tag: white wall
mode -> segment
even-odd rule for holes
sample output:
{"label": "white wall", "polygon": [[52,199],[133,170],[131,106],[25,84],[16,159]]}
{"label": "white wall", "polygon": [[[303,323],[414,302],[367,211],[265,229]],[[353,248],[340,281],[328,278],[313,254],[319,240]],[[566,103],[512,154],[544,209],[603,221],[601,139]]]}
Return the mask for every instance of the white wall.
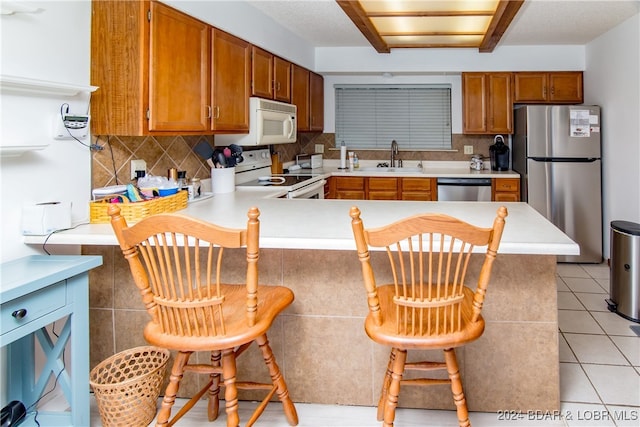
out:
{"label": "white wall", "polygon": [[[72,201],[72,221],[77,222],[86,221],[88,217],[88,202],[90,195],[91,166],[89,149],[72,140],[54,140],[52,136],[53,120],[63,102],[70,104],[70,112],[87,113],[87,95],[69,96],[18,95],[10,94],[3,90],[1,96],[1,141],[2,145],[40,143],[49,144],[46,149],[26,153],[19,157],[2,157],[0,172],[1,200],[0,221],[2,232],[0,262],[6,261],[42,251],[40,247],[31,247],[22,243],[21,226],[21,210],[23,205],[52,201]],[[35,1],[22,3],[45,10],[37,14],[1,15],[1,74],[87,86],[90,78],[90,0],[76,1]],[[78,248],[66,248],[73,252]]]}
{"label": "white wall", "polygon": [[458,73],[464,71],[487,71],[584,70],[584,46],[507,46],[497,48],[491,53],[479,53],[477,49],[397,49],[388,54],[378,54],[372,47],[329,47],[316,49],[315,70],[321,74],[334,73],[380,73],[384,72],[414,74],[443,73]]}
{"label": "white wall", "polygon": [[306,68],[314,69],[314,51],[312,46],[306,41],[280,25],[267,15],[243,1],[224,1],[220,0],[208,1],[180,0],[162,0],[162,2],[171,6],[222,30],[226,31],[251,43]]}
{"label": "white wall", "polygon": [[586,69],[584,75],[585,103],[602,106],[603,192],[605,244],[604,256],[608,259],[610,252],[610,221],[615,220],[624,220],[640,223],[640,35],[640,13],[586,45]]}

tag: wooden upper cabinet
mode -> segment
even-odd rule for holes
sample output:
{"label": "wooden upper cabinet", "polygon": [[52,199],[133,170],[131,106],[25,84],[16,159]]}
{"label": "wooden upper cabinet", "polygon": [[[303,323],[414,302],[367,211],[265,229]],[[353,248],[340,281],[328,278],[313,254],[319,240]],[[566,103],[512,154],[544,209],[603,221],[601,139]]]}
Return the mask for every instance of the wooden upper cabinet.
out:
{"label": "wooden upper cabinet", "polygon": [[277,100],[285,102],[291,102],[291,69],[292,63],[276,56],[269,52],[256,46],[252,46],[251,87],[251,95],[264,98]]}
{"label": "wooden upper cabinet", "polygon": [[210,26],[160,3],[151,2],[149,86],[149,131],[205,131],[209,129],[208,109],[209,105],[209,85],[210,73],[209,38]]}
{"label": "wooden upper cabinet", "polygon": [[309,77],[310,81],[309,83],[310,99],[309,124],[309,130],[322,132],[324,128],[324,80],[321,75],[311,72]]}
{"label": "wooden upper cabinet", "polygon": [[583,72],[516,72],[514,75],[514,103],[560,103],[575,104],[583,102]]}
{"label": "wooden upper cabinet", "polygon": [[511,73],[462,73],[463,106],[463,133],[470,134],[480,134],[513,133],[513,125]]}
{"label": "wooden upper cabinet", "polygon": [[215,28],[212,30],[212,101],[211,126],[212,130],[239,131],[249,131],[249,102],[251,71],[251,45],[245,41]]}
{"label": "wooden upper cabinet", "polygon": [[274,59],[274,99],[287,103],[291,102],[291,75],[292,63],[276,56]]}
{"label": "wooden upper cabinet", "polygon": [[309,131],[310,91],[309,87],[310,71],[293,63],[291,71],[291,103],[297,106],[297,131]]}
{"label": "wooden upper cabinet", "polygon": [[549,100],[553,103],[583,103],[583,72],[557,72],[549,74],[550,91]]}
{"label": "wooden upper cabinet", "polygon": [[274,58],[273,54],[256,46],[251,46],[251,53],[252,62],[251,69],[251,95],[264,98],[273,99],[273,84]]}
{"label": "wooden upper cabinet", "polygon": [[92,6],[91,68],[91,84],[101,88],[91,97],[92,134],[99,135],[193,134],[207,132],[210,126],[208,115],[210,103],[210,27],[200,21],[156,1],[93,1]]}

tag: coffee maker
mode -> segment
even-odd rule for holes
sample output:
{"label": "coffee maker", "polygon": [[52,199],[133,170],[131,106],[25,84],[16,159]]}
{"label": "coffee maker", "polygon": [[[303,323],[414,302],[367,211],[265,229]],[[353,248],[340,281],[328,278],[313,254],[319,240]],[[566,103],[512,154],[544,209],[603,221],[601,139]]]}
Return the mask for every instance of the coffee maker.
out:
{"label": "coffee maker", "polygon": [[489,147],[491,169],[495,171],[505,171],[509,170],[509,147],[504,144],[504,139],[501,135],[497,135],[494,139],[494,144]]}

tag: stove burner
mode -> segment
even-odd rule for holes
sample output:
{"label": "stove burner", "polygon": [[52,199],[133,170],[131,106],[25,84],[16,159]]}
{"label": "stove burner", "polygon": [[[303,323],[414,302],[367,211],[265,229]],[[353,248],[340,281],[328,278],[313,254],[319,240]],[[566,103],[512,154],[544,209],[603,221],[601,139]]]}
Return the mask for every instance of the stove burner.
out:
{"label": "stove burner", "polygon": [[262,176],[258,178],[258,181],[263,185],[267,185],[271,184],[275,185],[282,184],[286,181],[284,177],[274,176]]}

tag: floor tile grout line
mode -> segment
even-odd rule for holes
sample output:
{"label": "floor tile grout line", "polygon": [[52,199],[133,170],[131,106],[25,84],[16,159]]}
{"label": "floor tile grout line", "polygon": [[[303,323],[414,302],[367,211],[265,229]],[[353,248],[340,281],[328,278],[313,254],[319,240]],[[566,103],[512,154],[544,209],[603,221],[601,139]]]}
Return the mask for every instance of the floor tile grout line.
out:
{"label": "floor tile grout line", "polygon": [[[599,391],[586,372],[584,365],[605,366],[628,366],[640,373],[640,371],[635,368],[631,362],[613,340],[609,334],[595,317],[592,312],[578,297],[573,289],[568,285],[564,279],[559,273],[558,276],[584,309],[557,309],[559,310],[574,311],[578,312],[582,311],[586,311],[592,319],[593,319],[616,349],[628,363],[628,365],[602,364],[600,363],[585,363],[580,361],[565,334],[571,334],[574,332],[566,332],[559,329],[559,331],[577,362],[559,362],[562,363],[571,363],[579,365],[581,370],[591,385],[602,405],[606,408],[607,412],[611,415],[607,402],[605,403]],[[602,289],[606,291],[599,281],[581,266],[580,266],[593,281]],[[593,334],[581,333],[581,335],[595,335],[600,336],[603,334]],[[561,402],[571,403],[572,402],[563,401],[561,396]],[[613,423],[617,426],[617,424],[614,419]],[[593,294],[601,294],[599,293],[593,292]],[[621,406],[612,404],[611,406]],[[565,291],[557,291],[560,292],[567,292]]]}

